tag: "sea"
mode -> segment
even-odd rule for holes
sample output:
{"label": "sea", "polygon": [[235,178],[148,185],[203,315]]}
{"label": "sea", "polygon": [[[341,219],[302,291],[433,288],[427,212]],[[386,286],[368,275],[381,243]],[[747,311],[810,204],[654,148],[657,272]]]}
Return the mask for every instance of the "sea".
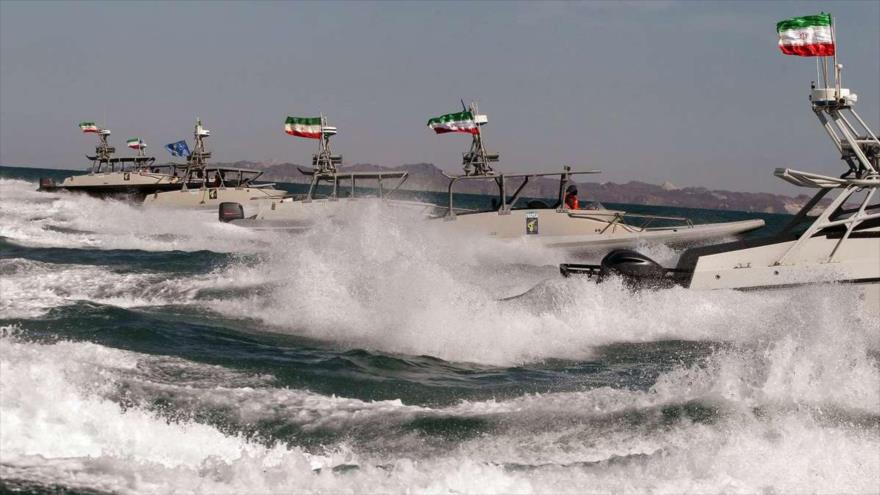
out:
{"label": "sea", "polygon": [[[456,493],[496,494],[559,493],[880,493],[880,321],[861,312],[852,286],[812,286],[767,292],[663,290],[634,291],[613,278],[605,282],[559,277],[558,263],[570,261],[565,254],[528,244],[449,235],[420,219],[366,200],[359,210],[301,233],[259,232],[218,222],[216,212],[172,211],[66,193],[36,192],[39,176],[65,177],[70,172],[0,166],[0,493]],[[689,217],[696,223],[761,217],[768,224],[758,236],[776,232],[791,218],[783,215],[609,204],[630,211]],[[663,264],[675,263],[682,250],[646,245],[639,249]],[[486,198],[464,196],[462,200],[477,205]]]}

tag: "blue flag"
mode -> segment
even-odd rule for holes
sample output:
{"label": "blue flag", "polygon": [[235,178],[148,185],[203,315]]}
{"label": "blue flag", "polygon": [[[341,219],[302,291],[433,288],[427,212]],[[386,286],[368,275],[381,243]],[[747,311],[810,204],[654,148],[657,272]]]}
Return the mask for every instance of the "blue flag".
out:
{"label": "blue flag", "polygon": [[185,157],[190,155],[190,151],[187,144],[185,140],[182,140],[177,142],[165,145],[165,148],[174,156]]}

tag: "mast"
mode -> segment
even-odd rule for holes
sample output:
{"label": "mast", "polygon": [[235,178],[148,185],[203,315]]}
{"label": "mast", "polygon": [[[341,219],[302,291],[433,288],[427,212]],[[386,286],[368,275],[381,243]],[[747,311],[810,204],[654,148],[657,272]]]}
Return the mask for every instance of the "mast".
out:
{"label": "mast", "polygon": [[472,142],[469,151],[463,154],[462,164],[466,176],[489,176],[496,175],[491,163],[499,161],[499,153],[489,153],[484,146],[481,127],[488,122],[487,116],[478,113],[477,103],[472,102],[467,110],[471,113],[477,126],[477,132],[472,134]]}
{"label": "mast", "polygon": [[188,166],[197,168],[204,169],[207,164],[207,159],[211,158],[211,152],[206,150],[204,139],[210,135],[210,131],[202,127],[202,122],[198,117],[194,129],[194,140],[195,142],[194,149],[188,157]]}
{"label": "mast", "polygon": [[815,83],[812,84],[810,98],[812,109],[840,153],[843,161],[848,165],[849,169],[844,176],[859,179],[880,176],[880,164],[877,159],[880,155],[880,140],[856,111],[854,106],[858,100],[858,95],[841,86],[841,76],[843,65],[835,62],[834,79],[833,84],[817,88]]}
{"label": "mast", "polygon": [[327,125],[327,120],[323,113],[320,117],[321,127],[321,131],[319,141],[319,149],[317,153],[313,155],[313,167],[315,176],[326,175],[331,175],[337,173],[337,165],[342,163],[342,155],[333,155],[330,145],[330,137],[337,133],[337,127]]}
{"label": "mast", "polygon": [[99,129],[98,132],[99,144],[95,147],[96,153],[93,165],[93,172],[99,172],[104,164],[109,164],[112,156],[115,152],[115,148],[109,145],[109,137],[112,132],[108,129]]}

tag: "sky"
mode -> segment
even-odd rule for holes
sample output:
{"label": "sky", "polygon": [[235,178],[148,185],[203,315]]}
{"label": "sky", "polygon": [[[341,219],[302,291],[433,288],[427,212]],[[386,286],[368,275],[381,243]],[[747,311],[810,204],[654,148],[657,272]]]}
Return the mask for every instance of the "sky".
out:
{"label": "sky", "polygon": [[596,180],[623,182],[630,180],[743,191],[797,194],[804,191],[771,176],[774,168],[783,166],[830,174],[843,173],[843,165],[808,105],[810,81],[816,78],[814,59],[782,55],[776,45],[775,23],[785,18],[829,11],[835,16],[839,57],[844,66],[844,83],[859,95],[858,111],[877,132],[880,121],[880,1],[791,2],[679,1],[619,2],[131,2],[1,2],[0,7],[0,161],[1,165],[83,169],[88,165],[83,154],[93,152],[95,137],[81,134],[76,124],[87,119],[113,131],[111,141],[122,152],[126,138],[141,137],[162,163],[171,158],[162,145],[184,138],[192,142],[192,127],[197,116],[212,133],[208,143],[215,161],[309,162],[317,143],[283,134],[285,117],[325,115],[340,129],[331,146],[349,163],[399,164],[429,162],[451,172],[460,172],[461,153],[470,145],[465,134],[434,135],[426,126],[427,118],[461,110],[460,100],[477,102],[490,121],[483,129],[488,149],[501,153],[500,171],[558,171],[562,165],[604,171]]}

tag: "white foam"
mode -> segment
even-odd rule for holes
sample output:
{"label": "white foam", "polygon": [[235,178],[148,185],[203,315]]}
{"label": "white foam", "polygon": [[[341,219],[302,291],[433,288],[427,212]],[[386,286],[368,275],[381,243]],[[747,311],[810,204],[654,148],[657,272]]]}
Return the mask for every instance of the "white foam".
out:
{"label": "white foam", "polygon": [[[271,280],[273,285],[258,297],[205,302],[212,308],[229,316],[245,316],[261,320],[281,332],[298,334],[352,346],[418,355],[425,354],[449,360],[499,364],[512,364],[551,358],[588,358],[596,346],[616,342],[639,342],[673,339],[741,342],[796,331],[807,322],[822,321],[822,332],[833,334],[850,322],[849,332],[866,334],[876,320],[854,320],[847,315],[860,312],[853,287],[838,286],[809,287],[787,291],[752,293],[729,291],[698,292],[681,288],[633,293],[616,280],[599,285],[585,279],[561,279],[553,262],[560,254],[540,249],[529,250],[488,239],[444,237],[427,225],[387,218],[382,212],[366,208],[347,223],[327,225],[288,240],[283,250],[274,250],[258,266],[236,267],[215,274],[219,283],[233,283],[238,277],[249,281]],[[536,284],[538,288],[517,299],[499,301]]]}
{"label": "white foam", "polygon": [[22,245],[42,247],[63,247],[105,249],[138,249],[150,251],[186,250],[210,250],[219,252],[240,251],[261,251],[265,238],[271,238],[271,234],[259,234],[218,222],[216,211],[174,210],[155,208],[120,201],[93,198],[82,194],[37,192],[35,183],[12,179],[0,179],[0,235]]}
{"label": "white foam", "polygon": [[[358,491],[389,492],[571,493],[621,491],[674,493],[835,492],[872,492],[880,479],[880,437],[874,428],[824,416],[818,405],[854,396],[826,389],[827,381],[813,380],[806,395],[802,384],[780,385],[773,377],[775,369],[790,361],[810,361],[812,354],[776,343],[765,353],[725,352],[705,364],[668,373],[648,392],[603,389],[526,396],[504,401],[474,401],[443,408],[409,406],[396,401],[369,402],[272,387],[270,377],[251,377],[217,367],[111,349],[94,344],[62,342],[49,345],[30,343],[7,329],[0,338],[0,472],[5,478],[121,492],[157,493],[302,492],[331,493]],[[341,441],[314,452],[293,446],[264,446],[192,421],[164,419],[137,407],[122,408],[110,400],[121,386],[131,394],[150,393],[149,386],[161,388],[161,395],[202,407],[224,404],[249,422],[274,417],[310,428],[329,428],[343,432],[367,425],[388,431],[417,417],[484,418],[491,430],[444,449],[427,449],[422,438],[387,437],[387,448],[360,453]],[[852,392],[857,390],[868,401],[859,405],[875,416],[880,412],[876,391],[880,369],[865,369],[864,352],[833,370]],[[663,421],[660,410],[693,401],[718,410],[706,423],[683,418]],[[150,373],[158,364],[189,370],[183,383],[158,378]],[[356,471],[332,472],[329,467],[357,465]],[[740,382],[737,393],[729,393],[731,380]]]}
{"label": "white foam", "polygon": [[21,259],[0,259],[0,292],[4,296],[0,300],[0,318],[31,318],[40,316],[53,308],[67,305],[77,301],[87,301],[127,308],[175,303],[185,303],[196,295],[197,285],[180,279],[170,278],[163,274],[117,273],[101,266],[53,264]]}

